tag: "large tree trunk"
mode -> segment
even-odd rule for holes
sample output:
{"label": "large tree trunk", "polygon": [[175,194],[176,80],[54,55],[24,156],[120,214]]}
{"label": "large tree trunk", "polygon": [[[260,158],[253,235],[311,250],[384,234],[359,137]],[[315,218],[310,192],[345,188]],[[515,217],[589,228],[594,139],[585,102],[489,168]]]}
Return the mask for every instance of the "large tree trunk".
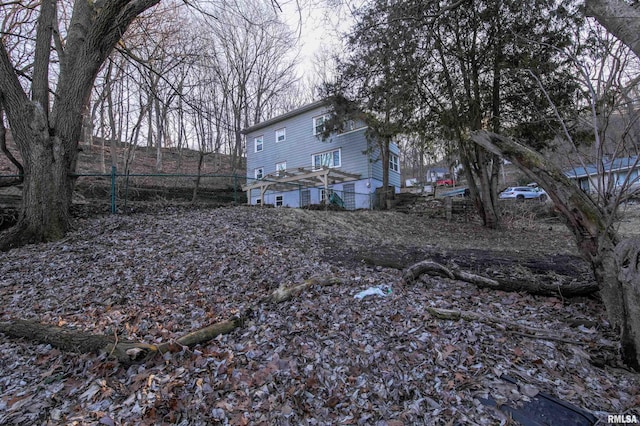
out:
{"label": "large tree trunk", "polygon": [[[638,260],[637,247],[633,258],[633,250],[626,249],[621,252],[617,249],[621,239],[610,224],[605,212],[585,193],[568,179],[561,170],[537,152],[510,139],[494,133],[479,131],[472,134],[472,140],[488,150],[509,160],[516,165],[529,177],[543,187],[565,219],[567,225],[574,235],[580,252],[591,263],[611,325],[620,331],[623,361],[628,365],[640,371],[640,321],[637,316],[639,309],[631,307],[640,299],[640,275],[621,272],[630,270],[628,265]],[[632,247],[626,241],[621,247]],[[621,253],[628,257],[620,258]]]}
{"label": "large tree trunk", "polygon": [[65,46],[59,50],[59,72],[53,104],[49,101],[50,83],[49,73],[52,32],[56,25],[55,0],[44,0],[41,5],[36,34],[31,100],[24,91],[4,44],[0,42],[0,102],[5,108],[14,140],[21,154],[25,169],[22,212],[18,223],[0,243],[0,249],[7,249],[13,246],[30,242],[54,240],[62,237],[68,229],[78,146],[82,128],[82,113],[87,103],[98,71],[133,19],[145,10],[156,4],[160,0],[107,0],[98,8],[91,2],[76,1],[74,5]]}
{"label": "large tree trunk", "polygon": [[626,45],[640,58],[640,39],[638,35],[640,32],[640,12],[637,8],[622,0],[586,0],[585,3],[586,14],[595,18],[608,31],[619,39]]}

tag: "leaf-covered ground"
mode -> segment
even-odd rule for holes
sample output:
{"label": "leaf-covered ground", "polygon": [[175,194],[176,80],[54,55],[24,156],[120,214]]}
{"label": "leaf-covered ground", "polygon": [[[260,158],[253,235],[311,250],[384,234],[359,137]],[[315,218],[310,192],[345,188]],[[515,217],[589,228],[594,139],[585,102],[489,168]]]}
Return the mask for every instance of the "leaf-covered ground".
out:
{"label": "leaf-covered ground", "polygon": [[[531,254],[573,254],[571,236],[560,225],[512,226],[506,231],[488,231],[473,224],[448,222],[389,212],[330,212],[238,207],[195,211],[168,209],[156,213],[77,220],[76,230],[61,242],[26,247],[0,254],[0,321],[23,319],[152,343],[164,342],[239,313],[251,312],[244,326],[205,345],[152,359],[143,365],[123,366],[103,355],[64,353],[47,345],[0,338],[0,424],[49,425],[67,424],[300,425],[509,424],[506,414],[480,402],[488,399],[517,408],[545,393],[594,414],[605,425],[609,414],[640,414],[640,376],[619,367],[615,337],[608,328],[603,306],[596,298],[564,299],[482,290],[467,283],[432,276],[415,285],[402,284],[401,271],[341,258],[335,254],[388,246],[396,250],[471,248]],[[340,277],[344,284],[311,288],[295,298],[277,305],[260,301],[281,284],[297,284],[313,276]],[[427,306],[476,312],[492,320],[484,322],[443,320],[430,315]],[[357,293],[375,285],[391,287],[390,295],[353,298]],[[509,385],[500,375],[516,378],[520,386]],[[546,335],[536,337],[531,329],[546,329]]]}

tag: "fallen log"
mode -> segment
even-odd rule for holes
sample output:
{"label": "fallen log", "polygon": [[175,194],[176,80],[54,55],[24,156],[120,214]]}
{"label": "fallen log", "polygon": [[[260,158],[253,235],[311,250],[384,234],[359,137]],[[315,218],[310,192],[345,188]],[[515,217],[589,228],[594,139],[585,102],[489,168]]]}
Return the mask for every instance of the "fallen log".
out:
{"label": "fallen log", "polygon": [[198,344],[205,343],[222,334],[228,334],[243,323],[241,318],[234,319],[217,323],[188,334],[174,341],[164,343],[160,345],[154,345],[117,338],[117,336],[94,334],[82,331],[72,330],[25,320],[18,320],[0,323],[0,332],[11,338],[22,338],[41,343],[48,344],[63,351],[79,353],[103,353],[115,359],[124,364],[140,363],[145,362],[158,353],[173,352],[180,350],[184,347],[192,347]]}
{"label": "fallen log", "polygon": [[282,285],[271,293],[265,300],[272,303],[279,303],[290,299],[300,294],[304,290],[313,286],[329,286],[342,283],[341,279],[333,277],[313,277],[306,280],[303,283],[291,286]]}
{"label": "fallen log", "polygon": [[[510,331],[521,336],[536,339],[557,341],[569,344],[583,345],[587,345],[594,342],[584,340],[575,335],[537,328],[518,323],[501,318],[493,317],[489,317],[475,312],[460,310],[427,307],[426,310],[433,316],[439,319],[454,320],[463,320],[469,322],[479,322],[496,327],[501,330]],[[611,349],[615,349],[612,345]]]}
{"label": "fallen log", "polygon": [[[185,347],[193,347],[200,344],[204,344],[220,335],[230,333],[244,324],[244,320],[250,315],[252,309],[248,309],[243,315],[204,327],[171,341],[156,345],[122,339],[117,336],[95,334],[38,323],[34,321],[18,320],[7,322],[0,322],[0,332],[11,338],[22,338],[41,343],[48,344],[63,351],[79,353],[103,353],[115,359],[124,364],[141,363],[145,362],[157,354],[180,351]],[[341,279],[330,277],[313,277],[300,284],[289,286],[282,286],[274,291],[262,301],[269,303],[279,303],[296,296],[306,289],[313,286],[328,286],[341,283]]]}
{"label": "fallen log", "polygon": [[464,271],[454,267],[448,267],[440,263],[429,260],[425,260],[407,267],[403,273],[403,281],[408,284],[413,284],[423,275],[439,276],[471,283],[479,287],[512,292],[517,292],[521,291],[537,295],[568,297],[583,296],[597,292],[599,289],[595,281],[572,281],[556,279],[552,277],[522,277],[518,275],[518,271],[514,268],[513,276],[507,275],[506,271],[501,271],[501,277],[492,278]]}

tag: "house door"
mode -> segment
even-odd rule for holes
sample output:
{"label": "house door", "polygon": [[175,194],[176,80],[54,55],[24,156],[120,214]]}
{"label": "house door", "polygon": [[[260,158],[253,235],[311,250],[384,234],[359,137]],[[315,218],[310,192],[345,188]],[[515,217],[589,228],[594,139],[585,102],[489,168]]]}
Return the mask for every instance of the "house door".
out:
{"label": "house door", "polygon": [[355,193],[355,184],[351,183],[352,184],[343,184],[343,199],[344,205],[347,210],[355,210],[356,206]]}
{"label": "house door", "polygon": [[310,204],[310,190],[306,189],[308,190],[302,190],[301,193],[301,201],[300,206],[302,207],[309,206]]}

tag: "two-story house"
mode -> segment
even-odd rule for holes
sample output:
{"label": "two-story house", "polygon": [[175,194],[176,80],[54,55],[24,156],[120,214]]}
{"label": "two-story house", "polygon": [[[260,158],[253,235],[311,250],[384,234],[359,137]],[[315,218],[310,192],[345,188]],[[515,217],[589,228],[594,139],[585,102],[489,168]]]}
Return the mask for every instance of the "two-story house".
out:
{"label": "two-story house", "polygon": [[[242,189],[247,192],[248,204],[272,204],[276,206],[299,207],[327,202],[339,203],[348,209],[366,209],[375,207],[375,190],[382,186],[382,166],[378,149],[372,149],[365,136],[366,128],[363,123],[349,122],[342,131],[323,141],[321,134],[331,113],[329,104],[325,101],[317,101],[245,129],[247,160],[247,183]],[[398,193],[400,186],[400,165],[397,145],[391,144],[389,163],[383,166],[389,168],[389,183]]]}

